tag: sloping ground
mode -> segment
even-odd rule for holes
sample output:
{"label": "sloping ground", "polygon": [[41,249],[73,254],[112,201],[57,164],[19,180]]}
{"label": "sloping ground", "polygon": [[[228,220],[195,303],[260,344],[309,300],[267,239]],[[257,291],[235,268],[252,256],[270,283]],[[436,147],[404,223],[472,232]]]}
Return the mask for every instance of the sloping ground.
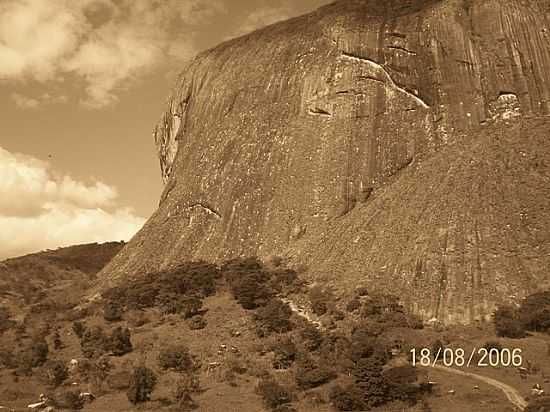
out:
{"label": "sloping ground", "polygon": [[469,322],[491,312],[494,304],[517,299],[530,292],[550,287],[548,269],[550,262],[550,118],[531,118],[518,122],[498,123],[479,129],[475,136],[442,150],[438,155],[412,165],[391,183],[377,191],[371,200],[304,241],[296,258],[308,265],[312,277],[349,290],[361,285],[374,289],[399,292],[403,302],[428,318],[435,317],[446,322]]}
{"label": "sloping ground", "polygon": [[[158,210],[122,252],[101,272],[99,288],[189,260],[219,261],[241,255],[288,255],[309,266],[311,279],[321,279],[345,290],[359,282],[398,293],[419,313],[446,321],[469,321],[490,314],[495,304],[546,285],[548,217],[542,208],[547,205],[547,149],[545,125],[528,120],[538,131],[532,136],[489,125],[497,115],[512,120],[519,110],[526,116],[547,116],[550,112],[550,32],[547,1],[499,0],[384,1],[368,0],[341,0],[310,14],[264,28],[200,54],[182,73],[154,135],[166,184]],[[503,102],[512,103],[499,114]]]}
{"label": "sloping ground", "polygon": [[79,293],[83,293],[97,274],[124,246],[124,242],[111,242],[107,243],[79,245],[47,251],[10,259],[0,262],[0,304],[9,308],[14,315],[20,315],[21,310],[27,310],[29,305],[52,298],[61,299],[64,294],[66,302],[79,298]]}

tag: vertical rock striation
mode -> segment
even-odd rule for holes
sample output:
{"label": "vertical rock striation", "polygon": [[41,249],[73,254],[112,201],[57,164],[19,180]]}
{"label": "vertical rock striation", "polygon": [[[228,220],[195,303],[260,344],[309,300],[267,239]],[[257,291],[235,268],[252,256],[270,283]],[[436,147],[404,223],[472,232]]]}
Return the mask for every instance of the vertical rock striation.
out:
{"label": "vertical rock striation", "polygon": [[105,279],[116,281],[188,259],[218,260],[239,255],[283,255],[308,266],[308,276],[330,282],[345,292],[360,283],[402,294],[403,300],[420,314],[452,322],[467,322],[487,316],[498,302],[513,300],[547,284],[550,230],[548,124],[550,109],[550,2],[546,0],[438,0],[410,1],[341,0],[307,15],[261,29],[200,54],[181,74],[155,133],[165,187],[158,210],[129,244],[102,273]]}

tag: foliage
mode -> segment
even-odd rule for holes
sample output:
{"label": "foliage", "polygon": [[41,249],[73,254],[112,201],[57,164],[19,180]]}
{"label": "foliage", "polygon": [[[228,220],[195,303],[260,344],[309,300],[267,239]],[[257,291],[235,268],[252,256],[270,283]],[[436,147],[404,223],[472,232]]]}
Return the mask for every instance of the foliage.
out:
{"label": "foliage", "polygon": [[190,373],[194,371],[194,362],[189,350],[185,345],[179,344],[175,344],[164,347],[159,353],[157,362],[162,369],[171,369],[177,371],[177,372]]}
{"label": "foliage", "polygon": [[544,397],[535,398],[529,402],[527,406],[524,410],[524,412],[550,412],[550,396],[542,396]]}
{"label": "foliage", "polygon": [[122,356],[129,353],[133,350],[132,344],[130,338],[130,332],[128,328],[117,327],[112,333],[109,339],[108,345],[107,349],[112,352],[113,355],[118,356]]}
{"label": "foliage", "polygon": [[109,340],[108,336],[104,333],[103,329],[99,327],[85,328],[80,339],[80,345],[82,353],[86,358],[96,358],[100,356],[105,353],[109,344]]}
{"label": "foliage", "polygon": [[204,329],[207,325],[207,323],[204,317],[200,315],[197,315],[187,320],[188,325],[191,330],[197,330]]}
{"label": "foliage", "polygon": [[55,405],[61,408],[71,410],[81,410],[84,406],[84,402],[80,395],[78,391],[72,390],[64,391],[59,394],[55,397]]}
{"label": "foliage", "polygon": [[77,337],[81,339],[86,329],[85,325],[82,322],[78,321],[74,321],[72,325],[72,329]]}
{"label": "foliage", "polygon": [[293,311],[290,309],[289,305],[283,302],[279,299],[272,299],[267,304],[256,311],[254,318],[258,324],[257,332],[261,336],[266,336],[272,333],[281,333],[289,331],[294,327],[290,320]]}
{"label": "foliage", "polygon": [[522,338],[526,336],[526,332],[523,324],[518,316],[517,310],[510,306],[500,306],[495,312],[493,318],[497,336],[513,338]]}
{"label": "foliage", "polygon": [[63,362],[58,360],[54,360],[52,361],[48,361],[45,365],[46,374],[48,383],[49,384],[54,387],[61,385],[68,377],[68,372],[67,368]]}
{"label": "foliage", "polygon": [[281,341],[276,342],[272,347],[272,349],[275,355],[273,366],[276,369],[285,369],[290,368],[296,358],[297,352],[297,348],[293,341],[289,338]]}
{"label": "foliage", "polygon": [[122,310],[119,304],[115,302],[111,301],[107,301],[104,305],[103,310],[103,318],[109,322],[113,322],[120,321],[122,318]]}
{"label": "foliage", "polygon": [[297,361],[296,376],[296,382],[301,389],[309,389],[317,387],[328,382],[336,377],[336,374],[328,367],[315,361],[310,357],[306,355],[301,355]]}
{"label": "foliage", "polygon": [[157,378],[153,371],[144,366],[139,366],[134,371],[131,377],[129,387],[127,391],[127,396],[129,401],[134,404],[142,403],[148,401],[157,383]]}
{"label": "foliage", "polygon": [[314,351],[318,349],[321,345],[323,341],[323,336],[319,330],[314,326],[309,323],[307,323],[305,327],[300,331],[300,337],[302,343],[308,351]]}
{"label": "foliage", "polygon": [[521,321],[524,327],[528,330],[546,332],[550,332],[550,291],[545,291],[547,292],[536,293],[527,297],[522,301],[518,311],[518,317]]}
{"label": "foliage", "polygon": [[363,394],[359,388],[354,384],[350,384],[344,387],[336,385],[330,390],[329,398],[334,407],[339,411],[356,411],[365,410],[366,407]]}
{"label": "foliage", "polygon": [[292,393],[288,390],[276,382],[270,379],[266,380],[264,379],[259,382],[256,391],[262,398],[265,405],[268,409],[275,410],[278,408],[291,402],[292,398]]}
{"label": "foliage", "polygon": [[311,304],[311,308],[314,313],[319,316],[324,315],[329,310],[329,306],[334,303],[334,297],[333,292],[329,289],[323,288],[320,286],[316,286],[311,289],[309,293],[309,297]]}

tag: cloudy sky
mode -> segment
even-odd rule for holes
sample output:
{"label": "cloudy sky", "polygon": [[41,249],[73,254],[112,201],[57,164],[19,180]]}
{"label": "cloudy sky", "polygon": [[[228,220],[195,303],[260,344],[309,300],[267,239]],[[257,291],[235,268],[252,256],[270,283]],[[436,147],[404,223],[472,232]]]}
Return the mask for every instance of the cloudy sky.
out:
{"label": "cloudy sky", "polygon": [[160,174],[151,132],[180,67],[198,52],[223,41],[271,23],[316,9],[331,0],[0,0],[0,259],[45,249],[86,242],[129,239],[156,207],[161,189]]}

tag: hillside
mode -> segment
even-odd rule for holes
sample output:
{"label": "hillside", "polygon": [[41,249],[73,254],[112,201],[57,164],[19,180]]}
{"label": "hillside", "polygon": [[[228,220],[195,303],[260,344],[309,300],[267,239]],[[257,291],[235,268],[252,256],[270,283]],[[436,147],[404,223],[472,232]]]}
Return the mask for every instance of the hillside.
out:
{"label": "hillside", "polygon": [[550,242],[548,121],[550,89],[549,1],[499,0],[381,1],[369,0],[340,0],[307,15],[272,25],[203,52],[184,68],[154,133],[166,186],[158,210],[119,255],[101,272],[96,292],[160,268],[167,269],[192,259],[218,263],[237,256],[284,257],[293,268],[308,269],[304,275],[313,282],[332,285],[340,296],[350,296],[355,284],[401,296],[406,306],[426,319],[435,318],[447,323],[467,323],[487,319],[498,304],[519,302],[522,297],[547,287]]}
{"label": "hillside", "polygon": [[[127,412],[136,411],[321,412],[355,411],[392,412],[427,412],[475,410],[481,412],[514,412],[517,405],[548,403],[548,398],[532,396],[530,389],[536,382],[547,389],[550,366],[546,356],[550,343],[550,328],[514,338],[496,337],[493,327],[447,328],[433,321],[424,325],[400,305],[397,297],[357,288],[349,301],[337,300],[332,290],[308,285],[298,273],[277,260],[265,265],[255,258],[226,261],[219,266],[203,262],[185,262],[170,270],[156,271],[104,291],[100,299],[85,308],[66,303],[66,295],[76,287],[69,279],[62,281],[64,293],[48,293],[47,304],[22,305],[23,318],[0,305],[0,410],[20,412],[31,408],[43,412],[64,411]],[[479,366],[480,357],[476,355],[471,366],[454,369],[439,360],[437,368],[414,365],[411,350],[434,350],[439,347],[457,354],[461,350],[499,347],[501,351],[522,349],[522,368],[499,365],[490,368]],[[98,245],[68,249],[56,255],[85,266],[97,261]],[[545,313],[540,319],[547,323],[550,304],[550,292],[530,300],[527,313]]]}
{"label": "hillside", "polygon": [[32,305],[45,304],[54,300],[59,303],[63,302],[68,305],[78,304],[97,274],[124,246],[124,242],[111,242],[102,244],[88,244],[50,250],[6,260],[0,263],[0,305],[6,307],[20,319],[23,319],[24,315]]}

